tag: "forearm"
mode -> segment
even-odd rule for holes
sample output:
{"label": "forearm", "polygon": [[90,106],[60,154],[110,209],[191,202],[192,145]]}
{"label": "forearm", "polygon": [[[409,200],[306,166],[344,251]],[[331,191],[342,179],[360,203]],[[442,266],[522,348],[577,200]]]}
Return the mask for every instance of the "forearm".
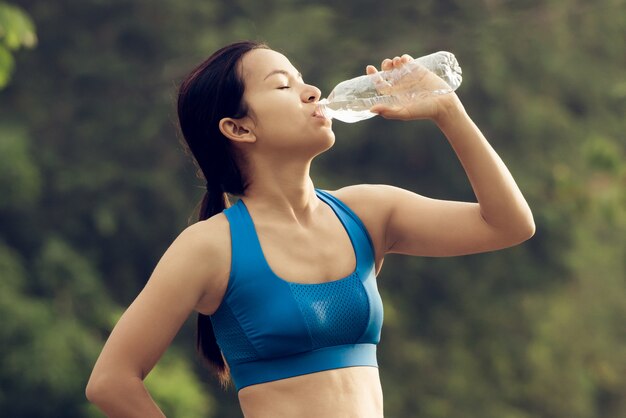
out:
{"label": "forearm", "polygon": [[164,418],[165,416],[153,400],[144,385],[142,380],[137,377],[121,379],[116,381],[102,382],[89,389],[87,394],[90,401],[100,408],[109,418]]}
{"label": "forearm", "polygon": [[455,98],[452,105],[435,121],[449,141],[460,161],[467,175],[480,206],[481,215],[488,224],[495,228],[515,234],[534,233],[534,223],[531,210],[508,169],[501,159],[468,115],[459,100]]}

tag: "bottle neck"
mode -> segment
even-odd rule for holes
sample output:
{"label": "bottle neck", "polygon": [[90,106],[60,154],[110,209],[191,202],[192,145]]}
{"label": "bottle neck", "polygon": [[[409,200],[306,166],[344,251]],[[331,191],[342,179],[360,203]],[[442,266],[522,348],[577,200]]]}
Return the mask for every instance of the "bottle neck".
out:
{"label": "bottle neck", "polygon": [[327,119],[333,119],[331,110],[329,109],[328,104],[329,103],[328,99],[325,98],[320,100],[317,104],[315,112],[320,115],[326,118]]}

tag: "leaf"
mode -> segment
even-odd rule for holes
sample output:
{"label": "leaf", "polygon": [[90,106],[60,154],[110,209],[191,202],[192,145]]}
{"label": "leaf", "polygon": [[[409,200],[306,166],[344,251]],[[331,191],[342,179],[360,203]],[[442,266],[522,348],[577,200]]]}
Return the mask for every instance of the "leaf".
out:
{"label": "leaf", "polygon": [[0,44],[0,89],[6,86],[10,78],[13,71],[14,65],[14,60],[11,54],[7,49],[7,48]]}
{"label": "leaf", "polygon": [[37,41],[34,24],[29,16],[21,9],[15,6],[4,3],[0,3],[0,41],[9,49],[14,50],[23,47],[31,48],[35,46]]}

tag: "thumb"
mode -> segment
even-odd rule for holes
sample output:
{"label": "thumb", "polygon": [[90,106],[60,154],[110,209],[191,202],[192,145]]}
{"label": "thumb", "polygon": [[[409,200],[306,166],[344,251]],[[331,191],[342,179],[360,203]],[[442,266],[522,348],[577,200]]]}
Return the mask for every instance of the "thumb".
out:
{"label": "thumb", "polygon": [[385,109],[388,107],[384,105],[375,105],[371,107],[370,108],[370,112],[375,113],[382,116],[383,113],[385,113]]}
{"label": "thumb", "polygon": [[371,112],[379,115],[384,117],[391,109],[390,107],[385,105],[379,104],[373,106],[368,110]]}
{"label": "thumb", "polygon": [[405,108],[397,106],[390,106],[388,105],[378,104],[369,108],[370,112],[374,113],[386,119],[397,119],[408,120],[410,116]]}

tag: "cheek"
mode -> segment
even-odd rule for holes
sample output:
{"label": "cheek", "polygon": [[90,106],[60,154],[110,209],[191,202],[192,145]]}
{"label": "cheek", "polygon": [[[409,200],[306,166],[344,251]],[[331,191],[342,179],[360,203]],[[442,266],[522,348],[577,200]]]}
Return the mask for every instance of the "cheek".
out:
{"label": "cheek", "polygon": [[303,124],[307,122],[305,115],[302,110],[292,105],[290,106],[280,106],[276,103],[267,103],[267,104],[258,108],[256,122],[257,120],[257,126],[261,128],[265,131],[288,130],[299,128],[301,129]]}
{"label": "cheek", "polygon": [[287,118],[293,118],[293,105],[286,104],[284,100],[278,100],[274,99],[259,100],[250,106],[250,108],[254,113],[259,124],[275,123],[277,120]]}

